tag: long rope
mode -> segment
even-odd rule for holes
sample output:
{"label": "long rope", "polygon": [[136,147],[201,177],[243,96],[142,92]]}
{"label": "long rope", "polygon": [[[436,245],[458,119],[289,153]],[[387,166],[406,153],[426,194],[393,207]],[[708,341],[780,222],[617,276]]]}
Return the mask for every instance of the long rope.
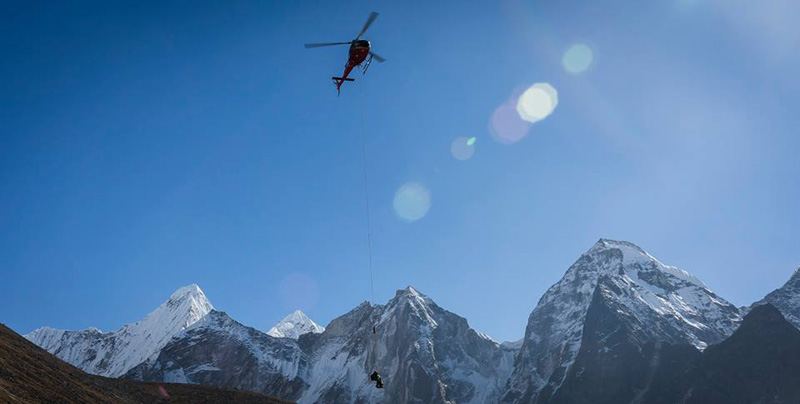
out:
{"label": "long rope", "polygon": [[359,84],[360,113],[361,125],[362,164],[365,206],[367,229],[368,252],[369,262],[368,260],[370,280],[370,303],[374,302],[373,262],[372,253],[371,228],[369,194],[367,170],[366,136],[365,122],[364,117],[364,110],[363,93],[361,89],[361,84]]}
{"label": "long rope", "polygon": [[[362,165],[363,181],[364,188],[365,210],[367,229],[368,253],[368,260],[370,280],[370,303],[374,303],[374,286],[373,265],[372,252],[371,229],[371,225],[367,168],[366,137],[366,132],[364,116],[364,110],[363,93],[360,83],[359,88],[360,116],[361,124]],[[377,371],[376,360],[377,362],[376,354],[377,336],[375,328],[377,326],[373,324],[373,332],[371,336],[370,346],[368,350],[368,357],[367,362],[372,364],[373,371]]]}

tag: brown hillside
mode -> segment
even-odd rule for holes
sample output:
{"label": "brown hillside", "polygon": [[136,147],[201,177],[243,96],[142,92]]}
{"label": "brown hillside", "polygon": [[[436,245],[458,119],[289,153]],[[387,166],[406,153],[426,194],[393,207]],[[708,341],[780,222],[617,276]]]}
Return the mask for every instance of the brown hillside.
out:
{"label": "brown hillside", "polygon": [[[238,403],[283,404],[290,402],[255,393],[195,385],[144,383],[139,383],[127,380],[107,378],[88,374],[64,362],[35,345],[0,323],[0,402],[5,403],[198,403],[221,403],[234,402]],[[168,397],[162,393],[162,386]]]}

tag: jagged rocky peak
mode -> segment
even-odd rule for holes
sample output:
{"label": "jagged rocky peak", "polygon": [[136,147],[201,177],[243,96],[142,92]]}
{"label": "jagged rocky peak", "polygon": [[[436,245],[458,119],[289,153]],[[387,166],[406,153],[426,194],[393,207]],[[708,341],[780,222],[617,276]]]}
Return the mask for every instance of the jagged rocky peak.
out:
{"label": "jagged rocky peak", "polygon": [[[316,338],[312,349],[309,387],[297,401],[301,403],[322,402],[339,403],[382,402],[479,403],[495,401],[510,374],[515,351],[501,348],[499,344],[469,327],[467,320],[438,306],[432,299],[411,286],[396,292],[393,298],[384,305],[376,305],[366,302],[347,313],[331,321],[325,332]],[[365,381],[365,376],[377,368],[385,380],[386,388],[379,390]]]}
{"label": "jagged rocky peak", "polygon": [[329,337],[338,336],[347,336],[355,330],[363,329],[371,332],[373,327],[387,327],[389,323],[402,319],[412,318],[425,320],[435,328],[436,322],[433,317],[433,309],[439,309],[433,300],[410,286],[396,291],[395,296],[384,305],[371,303],[366,301],[347,313],[332,320],[328,325],[324,334]]}
{"label": "jagged rocky peak", "polygon": [[321,333],[326,329],[316,323],[300,310],[296,310],[284,318],[268,331],[267,334],[278,338],[287,338],[298,339],[302,335],[308,333]]}
{"label": "jagged rocky peak", "polygon": [[182,325],[185,327],[192,324],[210,312],[214,307],[199,286],[195,284],[191,284],[180,288],[173,293],[166,302],[157,309],[151,315],[161,310],[179,311],[186,315],[186,324]]}
{"label": "jagged rocky peak", "polygon": [[420,292],[412,286],[408,286],[403,289],[397,290],[395,296],[386,306],[390,305],[394,302],[405,302],[418,305],[435,305],[432,299],[426,295]]}
{"label": "jagged rocky peak", "polygon": [[766,295],[764,299],[754,303],[750,308],[744,310],[751,310],[756,307],[769,303],[776,307],[790,323],[796,327],[800,328],[800,268],[798,268],[783,286]]}
{"label": "jagged rocky peak", "polygon": [[[438,325],[436,318],[438,314],[447,312],[442,309],[429,297],[423,294],[411,286],[405,288],[397,291],[394,298],[388,302],[381,316],[380,323],[384,323],[387,319],[396,318],[413,319],[430,328],[436,328]],[[466,320],[464,322],[466,326]]]}
{"label": "jagged rocky peak", "polygon": [[530,316],[514,374],[510,379],[505,401],[516,402],[527,402],[535,398],[542,389],[557,390],[572,366],[580,349],[586,314],[600,279],[604,279],[605,286],[614,293],[608,294],[609,303],[630,313],[629,321],[638,324],[659,324],[647,338],[672,342],[687,342],[702,350],[709,344],[720,341],[732,333],[741,320],[738,309],[712,292],[697,278],[686,271],[664,264],[641,248],[630,242],[600,239],[569,268],[562,279],[547,290]]}

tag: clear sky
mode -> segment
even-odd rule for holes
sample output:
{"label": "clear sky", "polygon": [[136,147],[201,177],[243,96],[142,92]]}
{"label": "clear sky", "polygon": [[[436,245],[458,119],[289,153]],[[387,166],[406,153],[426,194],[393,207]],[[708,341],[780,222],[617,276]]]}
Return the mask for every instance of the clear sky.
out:
{"label": "clear sky", "polygon": [[[23,334],[43,325],[72,329],[96,326],[107,331],[143,317],[183,284],[199,283],[216,307],[262,331],[298,307],[323,324],[370,298],[361,162],[361,112],[366,130],[372,219],[375,301],[384,302],[410,284],[499,341],[519,339],[538,298],[599,237],[633,241],[667,264],[687,269],[735,305],[748,304],[783,284],[800,262],[799,54],[798,2],[792,0],[502,1],[339,2],[323,1],[196,2],[0,2],[0,320]],[[373,64],[365,78],[357,72],[338,98],[329,77],[342,73],[347,47],[304,50],[303,42],[351,40],[372,10],[382,12],[366,37],[387,63]],[[528,88],[535,105],[516,103]],[[547,116],[530,125],[519,116]]]}

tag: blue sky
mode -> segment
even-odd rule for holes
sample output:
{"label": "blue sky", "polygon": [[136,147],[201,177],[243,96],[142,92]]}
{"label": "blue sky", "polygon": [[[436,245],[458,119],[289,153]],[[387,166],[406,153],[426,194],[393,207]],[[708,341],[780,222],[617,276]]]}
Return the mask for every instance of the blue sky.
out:
{"label": "blue sky", "polygon": [[[95,326],[108,331],[139,319],[184,284],[198,283],[216,306],[246,324],[265,330],[298,306],[323,324],[369,298],[361,154],[361,111],[366,129],[372,219],[375,301],[386,302],[397,289],[412,285],[498,340],[519,339],[538,297],[599,237],[633,241],[665,263],[687,269],[736,305],[748,304],[784,283],[800,262],[800,169],[797,107],[800,35],[792,19],[800,6],[789,0],[755,2],[715,0],[510,2],[164,2],[0,3],[0,306],[0,320],[23,334],[43,325],[72,329]],[[526,136],[510,144],[498,142],[489,127],[493,113],[535,83],[547,83],[558,92],[558,104],[549,116],[529,126]],[[303,42],[351,40],[371,10],[382,12],[367,36],[376,52],[389,59],[345,86],[339,98],[328,77],[341,73],[347,48],[303,49]],[[407,183],[428,191],[431,205],[420,220],[407,221],[395,211],[394,194]],[[565,70],[563,54],[577,43],[589,47],[593,58],[587,70],[575,74]],[[453,140],[475,136],[471,159],[461,161],[450,154]]]}

